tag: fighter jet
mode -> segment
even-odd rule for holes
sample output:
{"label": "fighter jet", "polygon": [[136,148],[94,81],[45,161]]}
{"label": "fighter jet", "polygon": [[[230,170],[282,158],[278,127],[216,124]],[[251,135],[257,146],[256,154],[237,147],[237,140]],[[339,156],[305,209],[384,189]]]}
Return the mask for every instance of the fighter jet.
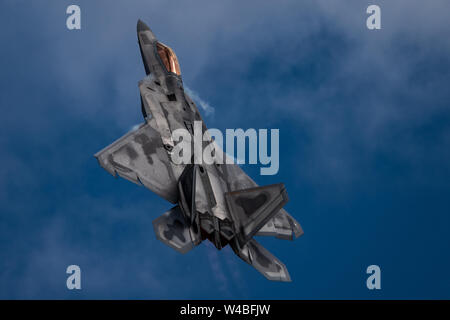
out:
{"label": "fighter jet", "polygon": [[212,242],[219,251],[229,244],[237,256],[255,268],[269,280],[282,281],[291,281],[288,271],[284,264],[254,239],[254,236],[273,236],[280,239],[292,240],[302,235],[303,231],[299,223],[282,208],[289,199],[283,183],[260,187],[236,164],[210,163],[197,164],[193,163],[177,164],[172,160],[172,153],[177,143],[172,137],[172,131],[183,128],[193,135],[193,123],[201,120],[203,133],[207,130],[195,103],[184,90],[178,59],[172,49],[158,40],[148,26],[139,20],[137,26],[138,42],[146,74],[145,78],[139,82],[141,105],[144,123],[94,155],[101,166],[114,176],[119,176],[149,189],[175,206],[153,221],[154,232],[159,240],[183,254],[189,251],[206,239]]}

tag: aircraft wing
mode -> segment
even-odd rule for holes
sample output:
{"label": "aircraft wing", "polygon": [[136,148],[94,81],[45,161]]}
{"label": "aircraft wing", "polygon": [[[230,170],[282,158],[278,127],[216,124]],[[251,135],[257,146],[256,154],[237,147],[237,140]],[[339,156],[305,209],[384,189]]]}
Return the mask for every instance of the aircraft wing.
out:
{"label": "aircraft wing", "polygon": [[173,175],[172,165],[168,157],[167,151],[164,149],[159,132],[152,127],[149,123],[145,123],[135,130],[128,133],[99,152],[95,156],[98,160],[101,166],[114,176],[118,175],[139,185],[143,185],[163,198],[175,204],[178,199],[177,180]]}

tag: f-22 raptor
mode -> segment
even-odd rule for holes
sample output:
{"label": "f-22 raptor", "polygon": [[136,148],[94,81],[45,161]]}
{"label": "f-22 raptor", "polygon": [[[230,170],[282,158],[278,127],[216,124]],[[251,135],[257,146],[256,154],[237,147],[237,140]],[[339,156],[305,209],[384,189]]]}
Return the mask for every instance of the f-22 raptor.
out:
{"label": "f-22 raptor", "polygon": [[254,239],[253,236],[273,236],[280,239],[292,240],[304,234],[300,224],[282,208],[289,199],[283,183],[260,187],[236,164],[215,163],[211,164],[176,164],[171,160],[173,150],[176,144],[173,140],[172,133],[175,129],[183,128],[193,135],[193,123],[201,120],[203,133],[207,130],[195,103],[184,90],[178,59],[172,49],[158,40],[148,26],[139,20],[137,26],[138,43],[147,76],[139,82],[142,112],[145,122],[137,129],[133,130],[94,155],[101,166],[114,176],[118,175],[135,183],[144,186],[170,202],[177,205],[153,221],[154,230],[157,238],[169,246],[182,253],[186,253],[206,239],[212,242],[219,251],[228,244],[240,258],[255,268],[269,280],[280,281],[291,281],[290,276],[284,264]]}

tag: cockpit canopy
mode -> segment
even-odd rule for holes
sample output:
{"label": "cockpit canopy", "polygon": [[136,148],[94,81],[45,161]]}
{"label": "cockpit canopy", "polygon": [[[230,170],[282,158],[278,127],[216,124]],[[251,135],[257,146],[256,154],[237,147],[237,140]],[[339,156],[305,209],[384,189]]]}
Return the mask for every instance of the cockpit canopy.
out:
{"label": "cockpit canopy", "polygon": [[181,74],[179,65],[178,60],[173,50],[169,47],[159,42],[157,42],[157,51],[165,67],[168,72],[171,72],[179,76]]}

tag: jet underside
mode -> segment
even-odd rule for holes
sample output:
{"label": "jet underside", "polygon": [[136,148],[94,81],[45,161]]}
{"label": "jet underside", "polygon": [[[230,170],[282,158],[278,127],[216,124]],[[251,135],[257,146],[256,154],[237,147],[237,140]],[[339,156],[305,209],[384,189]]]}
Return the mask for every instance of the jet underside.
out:
{"label": "jet underside", "polygon": [[[172,139],[172,131],[181,128],[186,129],[193,135],[193,125],[195,121],[202,121],[202,132],[206,131],[206,127],[194,102],[184,90],[177,58],[171,49],[157,40],[153,33],[140,19],[137,28],[139,46],[147,76],[138,83],[141,97],[141,107],[145,122],[137,129],[130,132],[102,150],[95,155],[101,166],[110,173],[144,186],[176,206],[153,221],[155,233],[158,239],[181,253],[186,253],[206,239],[210,241],[219,249],[229,245],[239,257],[262,273],[268,280],[291,281],[286,266],[256,241],[253,236],[273,236],[280,239],[292,240],[303,234],[303,230],[297,221],[282,208],[289,199],[283,184],[278,184],[260,187],[236,164],[176,164],[171,160],[172,152],[176,144]],[[206,140],[203,147],[210,143]]]}

